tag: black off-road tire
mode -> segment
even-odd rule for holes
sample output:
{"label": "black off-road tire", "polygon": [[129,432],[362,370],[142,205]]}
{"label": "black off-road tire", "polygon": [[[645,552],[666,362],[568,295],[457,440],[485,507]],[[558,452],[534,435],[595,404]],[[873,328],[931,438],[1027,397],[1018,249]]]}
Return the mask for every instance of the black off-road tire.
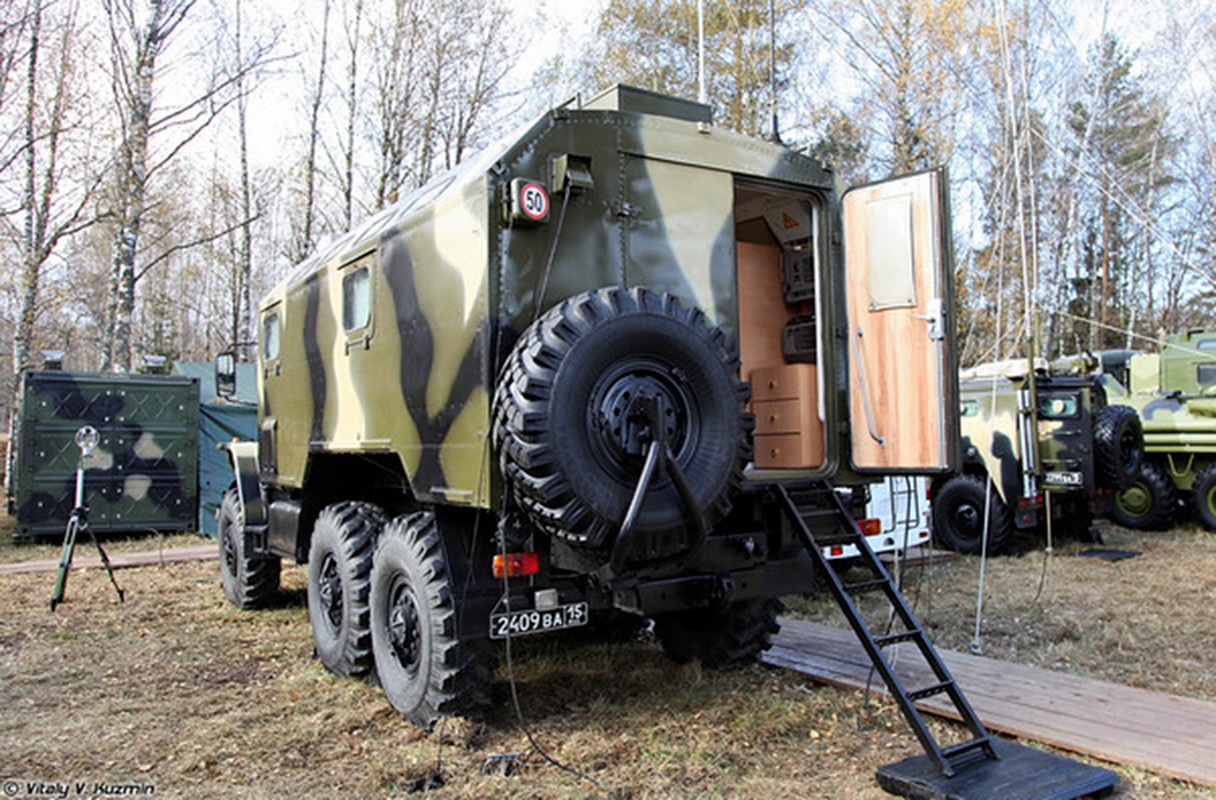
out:
{"label": "black off-road tire", "polygon": [[771,647],[771,638],[781,629],[776,617],[785,609],[783,603],[775,597],[737,602],[724,609],[698,609],[655,616],[655,632],[668,656],[678,663],[686,663],[698,658],[706,668],[724,671],[739,669],[755,663],[761,653]]}
{"label": "black off-road tire", "polygon": [[[630,425],[621,423],[638,396],[658,395],[664,402],[667,440],[710,526],[726,515],[751,455],[752,416],[744,411],[749,390],[738,380],[738,362],[720,329],[710,326],[701,310],[685,308],[671,295],[614,287],[580,294],[550,309],[526,331],[506,360],[496,391],[494,437],[514,499],[537,527],[572,544],[594,547],[608,546],[623,522],[646,455],[629,436]],[[678,554],[689,546],[693,518],[670,476],[656,477],[633,528],[648,543],[646,552],[630,554],[645,560]]]}
{"label": "black off-road tire", "polygon": [[419,512],[393,519],[382,532],[375,554],[371,579],[371,609],[372,641],[377,676],[383,691],[393,708],[417,727],[428,731],[441,716],[477,717],[489,706],[498,650],[488,638],[461,638],[457,631],[456,595],[440,534],[433,514]]}
{"label": "black off-road tire", "polygon": [[1141,466],[1137,479],[1129,488],[1117,493],[1111,515],[1113,521],[1124,527],[1143,530],[1165,530],[1173,527],[1178,506],[1178,497],[1173,480],[1156,464],[1146,461]]}
{"label": "black off-road tire", "polygon": [[370,579],[375,543],[385,523],[385,516],[378,506],[363,502],[345,501],[328,506],[321,511],[314,525],[310,544],[307,591],[309,616],[313,631],[317,657],[328,670],[342,677],[360,677],[368,674],[373,668],[370,621]]}
{"label": "black off-road tire", "polygon": [[1192,499],[1197,517],[1205,528],[1210,531],[1216,531],[1216,464],[1212,464],[1203,468],[1196,477],[1192,489]]}
{"label": "black off-road tire", "polygon": [[1118,490],[1125,490],[1132,486],[1140,474],[1140,467],[1143,460],[1143,430],[1138,414],[1133,408],[1123,405],[1104,406],[1098,413],[1094,428],[1094,449],[1099,481],[1104,486]]}
{"label": "black off-road tire", "polygon": [[228,600],[237,607],[245,610],[263,608],[269,605],[277,595],[280,583],[281,563],[278,557],[247,553],[245,537],[243,533],[244,521],[240,500],[236,488],[230,488],[222,495],[218,525],[218,539],[221,580],[224,592]]}
{"label": "black off-road tire", "polygon": [[936,493],[931,504],[934,541],[940,546],[963,553],[980,554],[983,548],[983,531],[985,506],[988,502],[988,554],[1000,553],[1008,544],[1013,532],[1012,520],[1007,506],[997,492],[995,487],[991,487],[991,498],[986,498],[987,482],[970,474],[951,477]]}

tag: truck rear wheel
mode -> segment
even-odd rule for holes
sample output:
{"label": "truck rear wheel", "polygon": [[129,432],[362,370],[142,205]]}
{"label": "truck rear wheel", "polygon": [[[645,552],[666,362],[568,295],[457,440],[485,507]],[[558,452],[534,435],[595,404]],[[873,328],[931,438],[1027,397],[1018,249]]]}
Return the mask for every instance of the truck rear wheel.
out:
{"label": "truck rear wheel", "polygon": [[367,503],[348,501],[329,505],[321,511],[314,526],[310,544],[307,591],[309,613],[318,658],[329,671],[344,677],[367,675],[372,667],[369,601],[372,560],[376,539],[385,522],[383,512],[377,507]]}
{"label": "truck rear wheel", "polygon": [[737,602],[724,609],[698,609],[655,616],[655,632],[668,656],[679,664],[698,659],[708,668],[725,671],[742,668],[756,662],[761,653],[771,647],[771,637],[781,630],[776,618],[785,609],[781,601],[773,597]]}
{"label": "truck rear wheel", "polygon": [[477,716],[488,706],[497,660],[494,645],[486,638],[462,638],[458,632],[455,602],[457,587],[453,586],[439,531],[433,514],[419,512],[393,519],[383,530],[376,549],[371,576],[371,608],[372,644],[377,675],[384,694],[394,709],[418,727],[428,731],[441,716]]}
{"label": "truck rear wheel", "polygon": [[1192,490],[1192,496],[1196,512],[1202,525],[1210,531],[1216,531],[1216,463],[1202,469],[1195,479]]}
{"label": "truck rear wheel", "polygon": [[1128,528],[1147,530],[1164,530],[1173,526],[1178,501],[1174,483],[1160,467],[1146,460],[1141,465],[1136,481],[1128,488],[1116,494],[1111,516],[1116,523]]}
{"label": "truck rear wheel", "polygon": [[[996,490],[980,478],[970,475],[951,477],[937,492],[931,503],[934,541],[946,548],[969,554],[979,554],[983,548],[985,509],[988,506],[988,553],[999,552],[1008,542],[1012,534],[1012,523],[1008,509]],[[985,497],[991,488],[991,497]]]}
{"label": "truck rear wheel", "polygon": [[244,517],[239,497],[235,488],[230,488],[223,493],[220,506],[218,543],[219,549],[221,580],[224,592],[228,600],[237,607],[246,610],[266,607],[277,594],[280,582],[281,564],[278,557],[251,554],[247,551],[244,533]]}
{"label": "truck rear wheel", "polygon": [[[658,408],[673,461],[685,475],[697,505],[710,526],[724,517],[750,455],[751,416],[745,413],[746,389],[738,379],[738,360],[727,350],[724,333],[709,324],[701,310],[685,308],[671,295],[615,287],[584,293],[555,306],[527,330],[507,359],[496,393],[495,441],[516,501],[538,527],[573,544],[593,547],[610,546],[626,515],[646,457],[650,434],[643,404]],[[633,529],[644,535],[650,550],[633,555],[645,559],[675,555],[689,546],[693,514],[669,474],[655,477]]]}
{"label": "truck rear wheel", "polygon": [[1109,488],[1124,490],[1132,486],[1139,476],[1143,455],[1143,431],[1138,414],[1133,408],[1123,405],[1104,406],[1098,413],[1094,428],[1094,447],[1100,482]]}

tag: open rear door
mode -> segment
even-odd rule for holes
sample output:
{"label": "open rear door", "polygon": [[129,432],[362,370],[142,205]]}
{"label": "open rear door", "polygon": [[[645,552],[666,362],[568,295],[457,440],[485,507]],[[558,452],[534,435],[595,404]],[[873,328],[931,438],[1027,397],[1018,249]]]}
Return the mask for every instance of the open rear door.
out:
{"label": "open rear door", "polygon": [[850,413],[853,467],[859,471],[932,473],[955,467],[958,459],[958,415],[954,320],[946,315],[952,308],[949,214],[945,170],[939,169],[849,189],[843,200],[847,297]]}

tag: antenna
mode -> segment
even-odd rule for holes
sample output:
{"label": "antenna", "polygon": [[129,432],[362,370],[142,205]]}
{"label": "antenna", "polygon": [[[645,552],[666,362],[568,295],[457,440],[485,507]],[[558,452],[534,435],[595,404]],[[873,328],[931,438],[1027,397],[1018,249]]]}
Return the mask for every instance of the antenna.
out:
{"label": "antenna", "polygon": [[781,142],[779,130],[777,106],[778,108],[775,51],[776,47],[775,24],[775,0],[769,0],[769,23],[770,31],[769,54],[770,109],[771,117],[771,140],[777,143]]}
{"label": "antenna", "polygon": [[704,35],[704,0],[698,0],[697,8],[698,26],[698,101],[702,104],[707,104],[707,96],[705,82],[705,58]]}

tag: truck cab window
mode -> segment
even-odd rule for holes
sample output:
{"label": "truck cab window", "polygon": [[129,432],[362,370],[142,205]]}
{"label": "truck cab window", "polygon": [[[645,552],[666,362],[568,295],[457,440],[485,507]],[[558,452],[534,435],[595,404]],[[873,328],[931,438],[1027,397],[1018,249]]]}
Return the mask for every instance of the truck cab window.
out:
{"label": "truck cab window", "polygon": [[279,315],[276,311],[264,317],[262,325],[262,355],[264,361],[271,361],[278,358],[280,351],[280,334]]}
{"label": "truck cab window", "polygon": [[343,323],[344,331],[351,332],[367,326],[370,319],[370,279],[367,267],[362,267],[349,272],[343,279]]}

